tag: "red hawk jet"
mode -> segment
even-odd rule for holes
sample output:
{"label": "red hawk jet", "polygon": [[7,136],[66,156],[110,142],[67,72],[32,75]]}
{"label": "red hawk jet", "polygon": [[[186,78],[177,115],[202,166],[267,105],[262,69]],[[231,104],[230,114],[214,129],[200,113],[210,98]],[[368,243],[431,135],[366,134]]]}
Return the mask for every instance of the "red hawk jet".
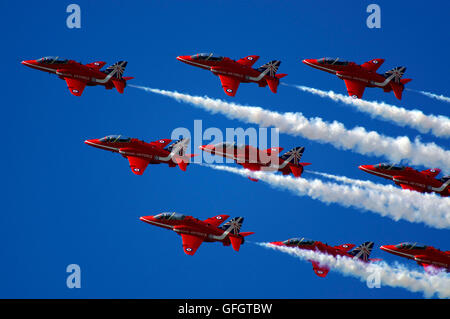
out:
{"label": "red hawk jet", "polygon": [[199,54],[182,56],[178,56],[176,59],[187,64],[209,70],[215,75],[219,76],[223,88],[226,94],[230,96],[235,96],[237,90],[241,82],[246,83],[255,82],[261,87],[268,85],[273,94],[277,92],[277,88],[279,84],[279,80],[288,74],[276,74],[276,73],[281,62],[274,60],[256,69],[252,68],[253,64],[259,59],[259,56],[253,55],[245,57],[236,61],[226,57],[217,57],[210,53],[201,53]]}
{"label": "red hawk jet", "polygon": [[[297,147],[279,157],[279,153],[284,149],[280,147],[275,147],[263,150],[247,145],[237,145],[234,143],[224,142],[213,145],[204,145],[199,147],[202,151],[232,159],[238,164],[252,171],[281,171],[283,175],[288,175],[292,173],[295,177],[300,177],[304,169],[304,166],[310,165],[311,163],[300,163],[305,147]],[[257,179],[248,177],[253,181],[257,181]]]}
{"label": "red hawk jet", "polygon": [[179,140],[168,146],[167,145],[173,141],[170,139],[162,139],[148,143],[135,138],[131,138],[118,135],[112,135],[97,139],[92,139],[84,141],[87,145],[117,153],[128,159],[130,167],[133,173],[137,175],[142,175],[149,164],[154,164],[167,163],[170,167],[174,167],[178,165],[181,170],[186,171],[186,168],[190,161],[190,158],[196,156],[195,154],[185,154],[185,150],[190,141],[187,138]]}
{"label": "red hawk jet", "polygon": [[416,243],[405,242],[395,245],[384,245],[380,247],[383,251],[406,258],[415,260],[418,264],[423,266],[426,270],[430,270],[430,267],[442,269],[446,270],[448,273],[450,270],[450,251],[442,251],[431,246],[427,246]]}
{"label": "red hawk jet", "polygon": [[204,242],[221,242],[225,246],[231,245],[235,251],[239,251],[240,245],[244,244],[244,237],[254,234],[253,232],[240,232],[244,217],[237,217],[220,226],[229,216],[227,215],[218,215],[202,221],[193,217],[171,212],[168,213],[163,213],[153,216],[148,216],[140,217],[141,220],[152,225],[172,230],[182,236],[183,248],[184,252],[188,255],[194,255],[200,245]]}
{"label": "red hawk jet", "polygon": [[394,183],[400,186],[404,189],[412,190],[424,193],[434,192],[444,197],[449,196],[450,194],[450,176],[445,176],[438,179],[436,177],[441,171],[440,169],[436,168],[418,171],[410,167],[381,163],[382,164],[370,165],[362,165],[358,168],[368,173],[394,181]]}
{"label": "red hawk jet", "polygon": [[345,82],[349,96],[356,98],[361,98],[366,87],[377,87],[381,88],[386,92],[393,91],[397,99],[401,100],[404,85],[413,79],[401,79],[407,67],[397,67],[382,74],[376,73],[377,69],[383,64],[384,59],[374,59],[361,65],[351,62],[343,61],[338,58],[322,58],[320,59],[307,59],[303,60],[303,63],[317,69],[334,74]]}
{"label": "red hawk jet", "polygon": [[27,60],[20,62],[24,65],[36,69],[58,75],[61,79],[65,80],[71,93],[76,96],[81,96],[85,86],[103,85],[107,89],[111,89],[115,87],[119,93],[123,93],[127,81],[134,78],[132,77],[121,77],[127,64],[127,61],[120,61],[102,71],[100,69],[107,63],[100,61],[91,63],[84,65],[78,62],[57,57],[44,57],[36,60]]}
{"label": "red hawk jet", "polygon": [[[270,244],[278,246],[294,247],[299,249],[317,251],[317,252],[334,256],[342,256],[360,260],[366,262],[374,261],[376,259],[369,259],[374,243],[372,242],[366,242],[355,248],[355,244],[344,244],[337,246],[330,246],[319,241],[316,241],[304,238],[294,238],[281,242],[271,242]],[[327,265],[320,265],[318,261],[310,260],[314,271],[318,277],[325,277],[328,273],[330,269]]]}

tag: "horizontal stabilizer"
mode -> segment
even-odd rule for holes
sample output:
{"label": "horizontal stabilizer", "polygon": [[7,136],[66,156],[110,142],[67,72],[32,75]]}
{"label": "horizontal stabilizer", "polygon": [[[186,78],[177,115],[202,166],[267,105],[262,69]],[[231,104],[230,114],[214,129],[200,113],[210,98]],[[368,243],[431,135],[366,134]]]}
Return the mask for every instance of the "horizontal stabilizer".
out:
{"label": "horizontal stabilizer", "polygon": [[270,89],[273,93],[277,93],[278,83],[279,85],[279,80],[277,79],[266,78],[266,81]]}
{"label": "horizontal stabilizer", "polygon": [[118,80],[114,79],[112,81],[114,85],[118,92],[122,94],[124,91],[125,85],[126,87],[126,82],[122,80]]}
{"label": "horizontal stabilizer", "polygon": [[241,235],[243,237],[244,237],[254,234],[254,232],[242,232],[238,234]]}
{"label": "horizontal stabilizer", "polygon": [[288,75],[289,74],[276,74],[275,77],[279,79],[280,79]]}
{"label": "horizontal stabilizer", "polygon": [[231,243],[232,246],[235,251],[239,251],[240,247],[240,246],[242,243],[242,238],[233,236],[229,236]]}
{"label": "horizontal stabilizer", "polygon": [[296,166],[292,164],[289,164],[289,167],[291,171],[295,178],[296,177],[301,177],[301,175],[303,171],[303,167],[301,166]]}
{"label": "horizontal stabilizer", "polygon": [[176,157],[175,160],[177,163],[179,167],[182,171],[186,171],[186,170],[188,163],[184,162],[181,158]]}

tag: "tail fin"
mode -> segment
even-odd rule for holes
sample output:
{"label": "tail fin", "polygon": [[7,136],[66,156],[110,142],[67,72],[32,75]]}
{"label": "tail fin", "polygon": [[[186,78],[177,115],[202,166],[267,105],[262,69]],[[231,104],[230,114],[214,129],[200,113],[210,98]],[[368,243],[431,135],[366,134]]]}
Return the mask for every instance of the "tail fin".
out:
{"label": "tail fin", "polygon": [[177,151],[172,155],[184,156],[188,144],[190,140],[187,138],[182,138],[168,146],[166,149],[167,150],[172,153],[173,151]]}
{"label": "tail fin", "polygon": [[287,152],[281,156],[281,159],[295,165],[298,165],[302,157],[305,147],[296,147],[291,150]]}
{"label": "tail fin", "polygon": [[384,73],[384,77],[390,80],[389,84],[393,91],[397,99],[401,100],[402,96],[402,93],[404,89],[404,85],[412,80],[413,79],[401,79],[404,74],[406,70],[406,67],[397,67]]}
{"label": "tail fin", "polygon": [[392,81],[395,83],[400,84],[400,81],[406,70],[406,67],[401,66],[385,72],[383,76],[386,78],[391,78],[391,82]]}
{"label": "tail fin", "polygon": [[112,74],[113,78],[117,79],[121,79],[127,65],[127,61],[120,61],[110,66],[104,70],[104,73],[108,74]]}
{"label": "tail fin", "polygon": [[271,77],[275,77],[277,71],[281,63],[281,61],[277,60],[273,60],[263,65],[257,69],[259,72],[264,73],[271,76]]}
{"label": "tail fin", "polygon": [[237,217],[233,218],[218,228],[220,228],[226,231],[224,232],[235,234],[233,235],[238,235],[243,223],[244,219],[244,217]]}
{"label": "tail fin", "polygon": [[369,257],[373,248],[374,244],[373,242],[365,242],[348,253],[353,256],[354,259],[359,259],[365,262],[367,262],[369,261]]}

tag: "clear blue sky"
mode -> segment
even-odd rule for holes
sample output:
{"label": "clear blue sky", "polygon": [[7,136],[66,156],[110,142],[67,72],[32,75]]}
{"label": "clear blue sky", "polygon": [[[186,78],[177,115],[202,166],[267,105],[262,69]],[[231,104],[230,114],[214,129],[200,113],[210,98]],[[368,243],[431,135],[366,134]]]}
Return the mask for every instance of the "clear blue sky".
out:
{"label": "clear blue sky", "polygon": [[[179,235],[140,222],[138,217],[166,211],[176,211],[203,219],[222,213],[246,218],[242,231],[255,231],[249,241],[262,242],[304,236],[332,244],[374,242],[376,246],[407,241],[417,241],[446,250],[450,249],[449,232],[403,221],[396,222],[373,213],[322,203],[307,197],[302,197],[230,174],[195,165],[189,165],[187,173],[162,165],[149,167],[143,176],[132,175],[126,160],[117,155],[85,146],[83,140],[113,134],[122,134],[147,140],[169,138],[173,128],[180,127],[193,128],[194,120],[203,120],[203,127],[249,127],[244,124],[132,88],[127,88],[124,95],[98,87],[87,87],[81,98],[70,95],[65,82],[55,76],[24,67],[19,61],[50,55],[56,55],[84,62],[128,60],[126,75],[135,77],[133,84],[208,96],[283,112],[300,111],[306,116],[340,121],[350,128],[361,125],[389,136],[406,135],[413,139],[419,132],[374,119],[345,106],[285,87],[280,87],[278,95],[252,84],[242,84],[235,99],[225,96],[217,78],[211,74],[176,61],[175,56],[204,52],[211,52],[236,59],[253,54],[261,56],[257,66],[273,59],[282,60],[280,72],[288,73],[285,82],[345,93],[344,83],[333,76],[307,67],[301,63],[301,59],[334,56],[362,63],[373,58],[386,58],[380,72],[405,64],[411,88],[449,95],[448,82],[450,48],[448,39],[450,3],[440,1],[376,1],[381,7],[381,29],[366,28],[366,8],[372,1],[266,1],[76,1],[82,9],[81,29],[67,29],[65,7],[73,1],[1,2],[2,51],[2,115],[0,119],[3,134],[0,233],[0,298],[422,298],[422,294],[396,288],[369,289],[357,279],[331,271],[325,280],[315,276],[309,263],[246,242],[239,253],[219,244],[203,244],[193,258],[183,253]],[[385,183],[358,170],[358,165],[384,162],[385,158],[367,157],[303,139],[282,134],[279,143],[287,149],[305,145],[304,161],[311,162],[314,170]],[[429,114],[450,115],[449,105],[406,91],[402,102],[378,89],[367,89],[364,96],[367,100],[380,100],[408,108],[418,108]],[[73,263],[81,266],[82,289],[66,288],[66,266]],[[414,264],[375,249],[372,255],[390,262],[397,260],[419,270]],[[450,141],[425,134],[420,137],[425,142],[434,141],[446,149],[450,149]]]}

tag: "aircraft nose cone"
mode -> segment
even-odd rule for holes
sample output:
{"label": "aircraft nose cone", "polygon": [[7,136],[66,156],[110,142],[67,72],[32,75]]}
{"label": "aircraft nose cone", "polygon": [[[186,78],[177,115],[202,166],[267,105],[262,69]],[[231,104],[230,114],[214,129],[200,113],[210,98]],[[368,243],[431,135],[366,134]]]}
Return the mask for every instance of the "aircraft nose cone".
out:
{"label": "aircraft nose cone", "polygon": [[90,145],[94,145],[99,144],[99,140],[97,139],[88,139],[84,141],[85,144]]}
{"label": "aircraft nose cone", "polygon": [[372,171],[374,169],[373,165],[361,165],[358,167],[360,170],[367,171]]}
{"label": "aircraft nose cone", "polygon": [[144,222],[148,222],[152,220],[153,220],[153,216],[143,216],[139,218],[140,220]]}
{"label": "aircraft nose cone", "polygon": [[25,60],[20,63],[26,66],[28,66],[36,64],[36,60]]}
{"label": "aircraft nose cone", "polygon": [[394,246],[392,245],[384,245],[380,246],[380,249],[384,251],[390,251],[394,250]]}
{"label": "aircraft nose cone", "polygon": [[186,55],[181,55],[183,56],[177,56],[176,59],[182,62],[184,62],[190,60],[190,56]]}
{"label": "aircraft nose cone", "polygon": [[317,60],[315,59],[304,59],[302,62],[305,64],[316,64],[317,62]]}

